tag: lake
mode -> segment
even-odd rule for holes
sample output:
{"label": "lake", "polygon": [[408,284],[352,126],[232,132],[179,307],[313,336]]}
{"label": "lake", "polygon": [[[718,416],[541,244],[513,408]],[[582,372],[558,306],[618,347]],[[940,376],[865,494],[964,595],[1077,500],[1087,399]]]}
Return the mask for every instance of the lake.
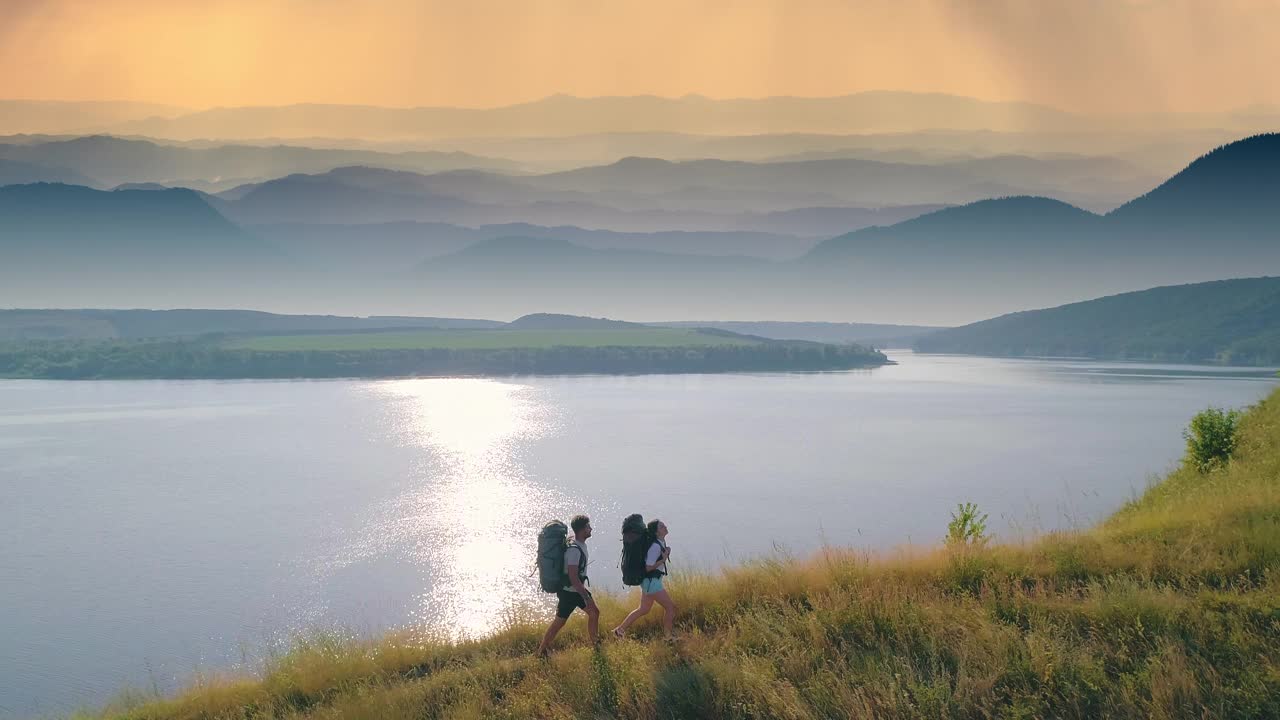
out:
{"label": "lake", "polygon": [[989,513],[996,538],[1016,538],[1047,529],[1085,527],[1113,510],[1179,461],[1188,418],[1205,406],[1244,407],[1276,387],[1271,371],[1186,366],[922,356],[890,351],[898,365],[839,373],[306,381],[0,381],[0,718],[61,713],[102,703],[126,687],[172,691],[198,672],[254,663],[298,633],[334,627],[364,635],[413,624],[467,636],[492,631],[511,608],[532,607],[549,614],[554,603],[529,574],[537,529],[548,520],[587,511],[594,520],[590,574],[595,588],[620,590],[618,526],[630,511],[663,519],[671,529],[672,569],[705,569],[772,552],[804,554],[827,544],[875,548],[939,542],[955,504],[971,500]]}

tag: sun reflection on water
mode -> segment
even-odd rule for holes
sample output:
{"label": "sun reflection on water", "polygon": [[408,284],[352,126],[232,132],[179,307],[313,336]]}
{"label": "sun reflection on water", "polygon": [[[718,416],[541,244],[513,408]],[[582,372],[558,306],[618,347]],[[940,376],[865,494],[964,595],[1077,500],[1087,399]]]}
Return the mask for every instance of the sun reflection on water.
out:
{"label": "sun reflection on water", "polygon": [[532,441],[555,431],[557,424],[552,408],[529,386],[481,379],[425,379],[378,382],[373,388],[388,400],[390,429],[403,444],[425,450],[407,491],[370,527],[356,554],[397,554],[423,574],[426,586],[414,609],[415,625],[457,637],[478,636],[500,628],[513,609],[535,605],[541,595],[531,575],[535,531],[568,500],[528,478],[520,460],[520,452]]}

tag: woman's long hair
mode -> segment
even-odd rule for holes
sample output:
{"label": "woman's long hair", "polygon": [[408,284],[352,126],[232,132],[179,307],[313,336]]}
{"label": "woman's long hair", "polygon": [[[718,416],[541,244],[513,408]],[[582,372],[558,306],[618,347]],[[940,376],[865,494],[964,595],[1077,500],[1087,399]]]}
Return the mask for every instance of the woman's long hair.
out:
{"label": "woman's long hair", "polygon": [[659,541],[658,535],[657,534],[659,525],[661,524],[661,520],[656,518],[649,521],[646,526],[646,535],[650,545]]}

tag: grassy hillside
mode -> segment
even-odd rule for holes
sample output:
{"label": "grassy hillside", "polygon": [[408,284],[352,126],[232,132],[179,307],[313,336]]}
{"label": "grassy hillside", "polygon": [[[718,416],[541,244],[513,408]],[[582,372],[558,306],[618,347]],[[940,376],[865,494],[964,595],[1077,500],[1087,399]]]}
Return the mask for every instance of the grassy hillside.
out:
{"label": "grassy hillside", "polygon": [[[532,658],[545,618],[513,618],[509,627],[492,638],[459,644],[401,633],[368,643],[319,637],[269,661],[258,676],[205,676],[175,698],[124,698],[101,717],[165,720],[184,718],[1036,718],[1261,718],[1280,714],[1280,401],[1279,391],[1244,416],[1232,461],[1208,474],[1184,466],[1091,530],[1056,534],[1022,544],[953,543],[949,547],[880,557],[833,549],[809,559],[768,559],[713,576],[677,576],[670,585],[681,609],[678,644],[661,643],[653,617],[644,619],[633,638],[592,649],[584,639],[582,618],[574,618],[549,662]],[[617,622],[631,605],[627,597],[604,600],[602,628]]]}
{"label": "grassy hillside", "polygon": [[921,336],[943,328],[939,327],[864,323],[761,321],[666,321],[647,324],[664,327],[711,328],[775,339],[800,340],[829,343],[857,343],[879,347],[905,347]]}
{"label": "grassy hillside", "polygon": [[213,333],[258,334],[278,333],[364,331],[394,328],[473,328],[498,327],[505,324],[496,321],[449,318],[417,317],[355,317],[324,315],[283,315],[258,311],[185,309],[168,310],[52,309],[0,309],[0,342],[17,342],[37,340],[84,340],[88,339],[190,337]]}
{"label": "grassy hillside", "polygon": [[1007,356],[1047,356],[1182,362],[1215,362],[1245,365],[1280,365],[1280,278],[1251,278],[1166,287],[1117,295],[1049,309],[1014,313],[965,326],[936,332],[916,339],[915,346],[918,351]]}

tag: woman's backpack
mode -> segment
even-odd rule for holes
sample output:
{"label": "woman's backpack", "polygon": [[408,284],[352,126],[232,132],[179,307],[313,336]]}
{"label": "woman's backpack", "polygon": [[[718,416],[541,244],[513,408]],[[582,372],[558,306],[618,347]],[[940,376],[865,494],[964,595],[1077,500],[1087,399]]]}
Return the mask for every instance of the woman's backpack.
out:
{"label": "woman's backpack", "polygon": [[631,514],[625,519],[622,525],[622,541],[623,545],[620,566],[624,585],[631,586],[639,586],[646,575],[646,568],[645,557],[650,543],[642,514]]}
{"label": "woman's backpack", "polygon": [[564,588],[568,581],[565,563],[565,551],[567,546],[568,528],[563,522],[556,520],[550,522],[539,532],[538,539],[537,570],[541,587],[545,592],[554,593]]}

